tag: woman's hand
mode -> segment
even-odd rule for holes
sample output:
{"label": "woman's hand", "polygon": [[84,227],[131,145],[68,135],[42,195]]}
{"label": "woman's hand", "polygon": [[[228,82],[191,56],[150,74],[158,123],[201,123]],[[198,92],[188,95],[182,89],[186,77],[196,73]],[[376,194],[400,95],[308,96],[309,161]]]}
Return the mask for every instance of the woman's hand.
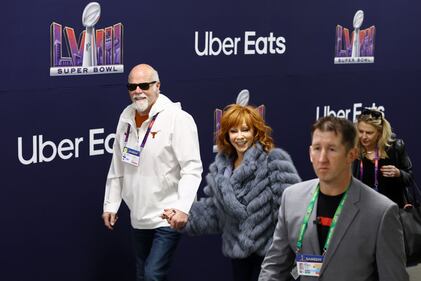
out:
{"label": "woman's hand", "polygon": [[386,177],[400,177],[400,170],[393,165],[385,165],[381,167],[380,170],[381,171],[383,176]]}

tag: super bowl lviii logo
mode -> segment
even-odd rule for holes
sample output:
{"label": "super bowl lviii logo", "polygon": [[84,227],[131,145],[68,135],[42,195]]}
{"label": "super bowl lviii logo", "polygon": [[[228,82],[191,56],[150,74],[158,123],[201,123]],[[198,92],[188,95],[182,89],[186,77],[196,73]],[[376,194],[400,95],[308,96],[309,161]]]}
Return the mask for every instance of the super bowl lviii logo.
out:
{"label": "super bowl lviii logo", "polygon": [[[120,73],[124,72],[123,57],[123,25],[118,23],[108,27],[96,29],[95,28],[100,18],[101,10],[99,3],[91,2],[84,9],[82,15],[82,23],[85,28],[79,35],[79,40],[77,40],[75,30],[71,27],[65,26],[63,31],[62,25],[53,21],[50,27],[51,49],[51,59],[50,76],[84,75],[95,74]],[[66,54],[63,49],[67,50]]]}
{"label": "super bowl lviii logo", "polygon": [[335,54],[334,63],[337,64],[372,63],[374,63],[374,56],[375,34],[376,32],[375,25],[365,29],[361,29],[364,18],[364,12],[360,10],[356,12],[353,21],[353,30],[350,37],[350,30],[339,25],[336,28],[336,37]]}

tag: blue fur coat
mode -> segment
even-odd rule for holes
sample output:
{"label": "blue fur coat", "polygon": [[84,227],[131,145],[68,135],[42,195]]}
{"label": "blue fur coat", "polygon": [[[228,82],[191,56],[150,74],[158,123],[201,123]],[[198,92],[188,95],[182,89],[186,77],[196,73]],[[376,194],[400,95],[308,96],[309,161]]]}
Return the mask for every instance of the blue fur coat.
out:
{"label": "blue fur coat", "polygon": [[232,171],[233,167],[233,160],[221,153],[217,154],[215,162],[210,165],[210,171],[206,178],[208,184],[204,189],[205,197],[194,203],[190,211],[188,222],[184,231],[192,235],[222,233],[222,250],[224,255],[231,258],[245,258],[255,253],[263,257],[271,243],[274,230],[276,225],[280,200],[283,190],[290,185],[301,181],[290,157],[286,152],[278,148],[272,149],[269,153],[265,152],[260,144],[255,144],[246,151],[243,161],[239,167]]}

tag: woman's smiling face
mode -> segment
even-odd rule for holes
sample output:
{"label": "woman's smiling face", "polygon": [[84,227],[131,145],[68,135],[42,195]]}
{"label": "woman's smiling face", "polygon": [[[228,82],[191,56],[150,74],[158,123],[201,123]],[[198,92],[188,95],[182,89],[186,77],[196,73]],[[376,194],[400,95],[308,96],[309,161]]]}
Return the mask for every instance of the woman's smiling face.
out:
{"label": "woman's smiling face", "polygon": [[254,132],[253,128],[252,128],[247,125],[245,121],[243,121],[242,124],[234,127],[230,128],[229,133],[229,138],[230,142],[233,146],[235,149],[237,153],[237,155],[243,155],[247,150],[249,148],[253,145],[254,137]]}

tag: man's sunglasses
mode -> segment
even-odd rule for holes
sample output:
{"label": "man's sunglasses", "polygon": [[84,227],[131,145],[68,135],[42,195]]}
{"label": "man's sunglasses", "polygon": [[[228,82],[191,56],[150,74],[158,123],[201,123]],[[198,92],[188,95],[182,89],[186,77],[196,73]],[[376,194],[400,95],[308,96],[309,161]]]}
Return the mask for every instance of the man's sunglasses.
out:
{"label": "man's sunglasses", "polygon": [[361,116],[365,116],[364,115],[368,116],[368,115],[375,119],[381,119],[382,117],[382,113],[380,111],[374,110],[368,108],[364,108],[362,112],[361,111]]}
{"label": "man's sunglasses", "polygon": [[153,82],[148,82],[135,84],[129,83],[127,85],[127,89],[130,91],[135,91],[137,88],[138,87],[142,90],[148,90],[152,84],[156,83],[158,81],[151,81]]}

